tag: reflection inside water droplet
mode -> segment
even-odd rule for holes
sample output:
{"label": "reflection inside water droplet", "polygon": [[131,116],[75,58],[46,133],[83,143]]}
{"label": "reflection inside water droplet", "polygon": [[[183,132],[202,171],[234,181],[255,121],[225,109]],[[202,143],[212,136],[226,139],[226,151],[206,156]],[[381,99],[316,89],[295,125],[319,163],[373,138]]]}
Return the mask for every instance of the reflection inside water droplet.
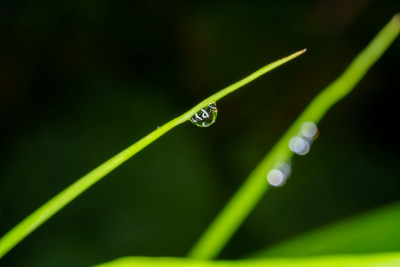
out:
{"label": "reflection inside water droplet", "polygon": [[200,127],[207,127],[211,125],[215,122],[217,115],[217,110],[216,103],[214,102],[212,103],[211,103],[207,106],[203,108],[196,113],[194,115],[190,120],[196,125]]}

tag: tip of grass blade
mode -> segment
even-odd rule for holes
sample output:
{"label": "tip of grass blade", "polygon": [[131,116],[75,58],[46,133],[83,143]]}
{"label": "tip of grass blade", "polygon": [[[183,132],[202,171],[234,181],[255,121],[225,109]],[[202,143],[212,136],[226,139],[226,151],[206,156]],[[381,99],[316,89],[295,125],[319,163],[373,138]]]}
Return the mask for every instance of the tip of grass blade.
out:
{"label": "tip of grass blade", "polygon": [[299,56],[303,54],[307,51],[306,47],[305,49],[303,49],[289,56],[290,58],[294,58]]}
{"label": "tip of grass blade", "polygon": [[284,63],[293,59],[303,54],[307,51],[307,49],[303,49],[290,55],[282,59],[284,62]]}
{"label": "tip of grass blade", "polygon": [[396,27],[400,28],[400,13],[398,13],[394,15],[391,21],[392,24]]}

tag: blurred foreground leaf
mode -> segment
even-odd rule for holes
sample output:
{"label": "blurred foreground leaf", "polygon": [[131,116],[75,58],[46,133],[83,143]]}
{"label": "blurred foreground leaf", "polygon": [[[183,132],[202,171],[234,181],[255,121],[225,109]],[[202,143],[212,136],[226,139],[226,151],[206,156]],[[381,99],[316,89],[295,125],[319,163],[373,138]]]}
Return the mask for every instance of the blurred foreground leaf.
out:
{"label": "blurred foreground leaf", "polygon": [[384,267],[395,266],[400,266],[400,253],[379,253],[381,254],[358,255],[345,255],[325,256],[305,258],[293,258],[287,259],[277,258],[253,260],[225,261],[211,261],[181,258],[161,258],[139,257],[131,257],[121,258],[104,264],[96,265],[96,267],[181,267],[227,267],[231,266],[240,267],[319,267],[346,267],[350,266],[355,267],[386,266]]}
{"label": "blurred foreground leaf", "polygon": [[366,253],[388,251],[400,251],[400,202],[399,202],[355,217],[323,228],[266,249],[251,256],[254,257],[282,257],[280,256],[290,257],[309,256],[327,254],[352,253]]}

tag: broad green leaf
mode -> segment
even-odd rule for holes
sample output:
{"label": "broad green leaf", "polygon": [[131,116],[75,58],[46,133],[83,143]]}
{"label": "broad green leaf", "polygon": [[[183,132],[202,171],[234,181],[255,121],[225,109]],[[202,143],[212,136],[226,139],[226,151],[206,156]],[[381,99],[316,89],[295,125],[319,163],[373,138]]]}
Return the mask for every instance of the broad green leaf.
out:
{"label": "broad green leaf", "polygon": [[252,260],[225,261],[221,260],[217,261],[212,261],[183,258],[161,258],[139,257],[131,257],[121,258],[104,264],[96,265],[96,267],[231,267],[312,267],[376,267],[383,266],[387,267],[392,266],[400,266],[400,253],[388,253],[364,255],[343,255],[327,256],[304,258],[276,258]]}
{"label": "broad green leaf", "polygon": [[388,251],[400,251],[400,202],[398,202],[352,218],[303,235],[266,249],[252,255],[252,257],[290,257],[307,256],[327,254],[350,253],[364,253]]}

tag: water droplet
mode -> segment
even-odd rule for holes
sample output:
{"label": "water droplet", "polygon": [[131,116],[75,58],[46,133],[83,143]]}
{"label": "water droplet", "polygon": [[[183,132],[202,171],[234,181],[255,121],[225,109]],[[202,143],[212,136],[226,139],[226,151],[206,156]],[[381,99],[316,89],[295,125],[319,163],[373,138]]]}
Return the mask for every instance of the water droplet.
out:
{"label": "water droplet", "polygon": [[291,172],[291,168],[290,164],[286,163],[278,163],[275,167],[275,168],[270,171],[267,176],[267,180],[269,184],[275,187],[278,187],[283,185],[289,176]]}
{"label": "water droplet", "polygon": [[289,178],[289,177],[291,173],[291,165],[290,160],[288,163],[282,162],[283,163],[278,163],[275,168],[279,169],[280,170],[281,170],[285,177],[285,179]]}
{"label": "water droplet", "polygon": [[315,123],[311,122],[306,122],[302,124],[300,132],[301,132],[302,136],[310,140],[314,140],[318,137],[319,133],[318,128]]}
{"label": "water droplet", "polygon": [[196,125],[200,127],[207,127],[211,125],[215,122],[217,115],[217,110],[216,103],[214,102],[212,103],[211,103],[207,106],[201,109],[196,113],[194,115],[190,120]]}
{"label": "water droplet", "polygon": [[297,136],[292,138],[291,138],[289,142],[289,146],[290,150],[299,155],[304,155],[308,153],[310,149],[310,141],[304,138]]}
{"label": "water droplet", "polygon": [[319,135],[319,131],[317,126],[315,123],[311,122],[304,122],[301,127],[299,133],[294,137],[290,139],[289,144],[289,149],[293,152],[299,155],[305,155],[308,153],[313,142]]}
{"label": "water droplet", "polygon": [[283,173],[280,170],[274,169],[270,171],[267,176],[267,179],[270,185],[275,186],[279,186],[283,185],[283,184],[285,180]]}

